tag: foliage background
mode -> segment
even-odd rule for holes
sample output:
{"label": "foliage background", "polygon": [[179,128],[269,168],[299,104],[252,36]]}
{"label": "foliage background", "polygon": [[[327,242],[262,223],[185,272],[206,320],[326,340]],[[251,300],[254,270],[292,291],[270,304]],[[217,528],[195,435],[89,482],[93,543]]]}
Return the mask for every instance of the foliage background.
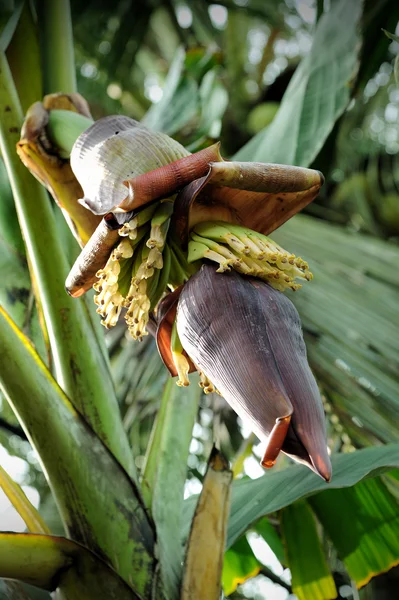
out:
{"label": "foliage background", "polygon": [[[399,365],[397,294],[399,279],[397,272],[399,221],[399,91],[395,77],[399,44],[385,36],[380,28],[395,32],[399,15],[394,0],[366,1],[358,24],[363,38],[348,38],[348,68],[353,70],[351,101],[311,160],[311,166],[324,172],[327,181],[318,200],[274,236],[278,242],[311,262],[316,280],[295,298],[304,326],[310,360],[323,393],[328,419],[329,446],[335,451],[350,452],[358,448],[398,441]],[[96,118],[113,113],[124,113],[174,137],[193,151],[221,138],[223,156],[232,157],[252,138],[272,122],[300,59],[310,53],[315,25],[323,10],[323,2],[230,0],[214,4],[201,0],[134,3],[128,0],[81,3],[75,0],[71,3],[79,91],[86,97]],[[126,339],[123,328],[117,327],[106,336],[124,425],[134,443],[136,467],[142,467],[149,436],[167,377],[151,338],[138,345]],[[228,458],[241,460],[241,470],[252,478],[260,476],[260,448],[220,397],[202,397],[191,444],[185,493],[187,497],[199,492],[213,439],[218,439]],[[8,406],[3,401],[0,425],[1,457],[13,470],[54,531],[62,531],[57,512],[39,464]],[[263,526],[249,534],[250,544],[261,564],[249,552],[249,563],[262,573],[238,588],[231,598],[259,598],[274,585],[273,598],[287,598],[290,586],[280,538],[270,532],[281,533],[274,514]],[[2,256],[7,279],[18,278],[18,284],[9,286],[7,300],[11,304],[33,297],[25,270]],[[358,598],[346,571],[327,537],[323,539],[341,597]],[[384,590],[397,575],[380,576],[360,592],[361,598],[384,598]],[[314,94],[334,79],[333,65],[327,63],[334,40],[326,39],[321,47],[327,62]],[[269,129],[265,153],[258,160],[273,160],[285,142]],[[4,500],[0,529],[18,529],[21,525]],[[72,260],[79,250],[69,238],[60,233]],[[336,43],[343,44],[346,24],[337,24]],[[10,195],[4,172],[0,172],[1,194]],[[394,495],[399,494],[394,478],[385,481]],[[292,147],[294,164],[302,164],[300,156]],[[251,143],[251,157],[258,151]],[[284,469],[284,458],[276,469]],[[267,550],[265,538],[274,552]]]}

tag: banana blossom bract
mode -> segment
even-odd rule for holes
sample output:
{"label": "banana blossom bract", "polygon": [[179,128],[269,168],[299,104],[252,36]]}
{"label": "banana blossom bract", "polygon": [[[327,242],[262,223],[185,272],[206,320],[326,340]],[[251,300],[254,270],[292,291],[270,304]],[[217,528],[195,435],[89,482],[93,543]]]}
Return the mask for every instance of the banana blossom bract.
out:
{"label": "banana blossom bract", "polygon": [[204,264],[198,273],[191,277],[182,290],[177,305],[177,330],[184,349],[200,370],[204,372],[240,417],[250,421],[253,430],[260,439],[267,441],[263,463],[266,468],[272,466],[281,450],[296,460],[304,463],[326,480],[331,480],[331,466],[327,450],[323,407],[316,381],[309,367],[298,312],[288,297],[264,282],[254,278],[244,278],[234,271],[218,274],[214,266]]}

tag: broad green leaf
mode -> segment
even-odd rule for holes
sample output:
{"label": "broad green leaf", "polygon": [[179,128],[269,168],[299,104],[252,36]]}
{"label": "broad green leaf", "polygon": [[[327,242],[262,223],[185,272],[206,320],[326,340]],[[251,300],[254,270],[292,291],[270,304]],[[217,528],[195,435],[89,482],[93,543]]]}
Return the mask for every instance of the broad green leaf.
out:
{"label": "broad green leaf", "polygon": [[8,474],[0,464],[0,486],[10,501],[12,505],[24,521],[29,531],[33,533],[42,533],[49,534],[50,531],[43,519],[37,510],[28,499],[22,489]]}
{"label": "broad green leaf", "polygon": [[[399,444],[387,444],[387,445],[367,448],[346,454],[337,454],[332,456],[332,469],[333,475],[330,483],[325,482],[301,465],[294,465],[280,471],[269,471],[257,480],[245,479],[234,482],[227,545],[227,549],[254,523],[264,516],[281,509],[298,500],[328,489],[336,489],[352,486],[366,477],[373,477],[394,468],[399,468]],[[185,530],[187,535],[196,497],[192,497],[185,501]]]}
{"label": "broad green leaf", "polygon": [[350,488],[329,490],[308,499],[317,516],[334,545],[349,574],[359,587],[363,586],[374,576],[391,568],[399,563],[399,504],[384,485],[380,479],[367,479]]}
{"label": "broad green leaf", "polygon": [[238,585],[243,583],[248,579],[255,576],[259,573],[261,566],[259,562],[254,555],[252,550],[245,536],[237,540],[234,545],[225,552],[222,575],[222,584],[224,593],[227,597],[236,590]]}
{"label": "broad green leaf", "polygon": [[201,103],[201,116],[198,128],[197,135],[203,134],[212,138],[218,138],[220,134],[222,119],[228,104],[228,94],[225,88],[221,82],[219,73],[220,69],[216,67],[206,73],[203,78],[199,90],[199,95]]}
{"label": "broad green leaf", "polygon": [[158,552],[162,578],[169,598],[177,598],[178,590],[181,577],[181,565],[183,557],[183,549],[181,537],[184,488],[187,472],[187,461],[194,423],[196,419],[201,392],[197,376],[191,376],[191,384],[188,388],[176,386],[176,379],[170,378],[166,384],[148,451],[142,482],[143,495],[150,509],[156,524]]}
{"label": "broad green leaf", "polygon": [[47,535],[0,533],[0,576],[5,578],[18,579],[26,583],[51,591],[59,588],[65,600],[141,600],[105,561],[83,546],[69,539]]}
{"label": "broad green leaf", "polygon": [[128,441],[123,429],[112,381],[104,358],[98,345],[83,303],[68,296],[65,291],[64,284],[69,268],[64,254],[58,240],[54,215],[45,190],[31,175],[20,161],[15,151],[22,122],[22,111],[5,55],[0,53],[0,106],[3,116],[0,122],[0,145],[10,181],[21,227],[47,326],[54,360],[54,368],[58,382],[74,403],[85,416],[93,428],[108,446],[128,472],[135,474],[134,465]]}
{"label": "broad green leaf", "polygon": [[234,484],[233,489],[232,506],[229,524],[228,547],[254,522],[262,516],[283,508],[300,499],[325,490],[352,486],[364,478],[377,475],[383,471],[392,468],[399,467],[399,444],[389,444],[385,446],[367,448],[347,454],[339,454],[332,457],[332,469],[333,475],[330,483],[326,483],[312,473],[299,465],[292,466],[279,472],[269,472],[257,480],[242,480]]}
{"label": "broad green leaf", "polygon": [[67,531],[72,538],[84,544],[92,550],[106,557],[125,581],[130,584],[137,594],[146,597],[151,588],[155,565],[154,553],[154,531],[143,505],[140,494],[135,484],[79,413],[75,409],[42,362],[29,342],[0,308],[0,387],[16,414],[32,445],[37,451],[55,497]]}
{"label": "broad green leaf", "polygon": [[280,517],[283,538],[287,554],[287,561],[292,577],[292,588],[299,600],[334,600],[338,594],[322,548],[317,530],[315,518],[307,502],[303,500],[284,508]]}
{"label": "broad green leaf", "polygon": [[322,15],[315,30],[311,52],[302,60],[285,92],[279,111],[271,124],[252,139],[234,156],[235,160],[244,160],[289,164],[304,166],[310,165],[324,144],[336,121],[346,108],[350,98],[350,88],[358,67],[357,55],[360,47],[359,22],[362,12],[362,0],[338,0],[331,4],[330,10]]}
{"label": "broad green leaf", "polygon": [[195,511],[187,543],[180,600],[219,600],[221,589],[221,579],[230,502],[232,475],[228,463],[222,454],[214,447],[209,458],[207,471],[203,483],[203,487]]}
{"label": "broad green leaf", "polygon": [[184,73],[185,65],[185,51],[180,47],[177,51],[164,85],[162,98],[158,103],[153,105],[143,118],[142,122],[148,127],[152,129],[161,131],[171,136],[184,126],[190,119],[194,117],[197,111],[197,104],[198,88],[194,79],[189,75]]}

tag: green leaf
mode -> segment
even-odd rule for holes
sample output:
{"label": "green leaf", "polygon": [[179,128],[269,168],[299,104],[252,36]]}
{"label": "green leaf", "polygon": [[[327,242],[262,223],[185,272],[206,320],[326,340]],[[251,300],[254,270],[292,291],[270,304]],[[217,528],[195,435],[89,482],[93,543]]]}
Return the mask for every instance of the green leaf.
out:
{"label": "green leaf", "polygon": [[359,587],[363,586],[374,576],[391,568],[399,563],[399,504],[390,493],[380,479],[366,479],[352,488],[328,490],[309,499],[309,501],[317,516],[334,545],[349,574]]}
{"label": "green leaf", "polygon": [[283,538],[287,552],[287,560],[292,576],[292,588],[299,600],[334,600],[338,594],[321,545],[314,516],[306,501],[299,501],[282,510],[280,518]]}
{"label": "green leaf", "polygon": [[147,504],[150,508],[156,524],[158,550],[162,577],[166,590],[170,598],[177,598],[181,574],[181,565],[183,557],[183,548],[181,536],[184,489],[187,473],[187,462],[193,427],[196,419],[201,392],[197,376],[190,377],[191,384],[188,388],[176,386],[176,379],[170,378],[166,384],[149,446],[142,482],[143,494]]}
{"label": "green leaf", "polygon": [[284,548],[282,543],[281,538],[267,517],[264,517],[255,525],[254,530],[260,535],[261,535],[266,542],[274,553],[279,561],[283,564],[285,564],[285,555]]}
{"label": "green leaf", "polygon": [[[294,465],[280,471],[269,471],[257,480],[245,479],[234,482],[227,545],[227,549],[254,523],[264,516],[281,509],[298,500],[328,489],[336,489],[352,486],[366,477],[376,476],[393,468],[399,468],[399,444],[388,444],[384,446],[367,448],[346,454],[337,454],[332,456],[332,469],[333,475],[330,483],[325,482],[301,465]],[[185,530],[187,534],[196,499],[192,497],[185,501]]]}
{"label": "green leaf", "polygon": [[362,11],[362,0],[338,0],[331,4],[330,11],[322,15],[316,28],[310,53],[304,58],[295,72],[285,93],[279,110],[272,123],[247,143],[235,156],[235,160],[245,160],[308,166],[314,159],[324,144],[336,121],[346,108],[350,98],[350,88],[358,67],[357,55],[360,47],[358,27]]}
{"label": "green leaf", "polygon": [[76,406],[85,416],[93,428],[130,473],[134,474],[135,470],[131,452],[126,435],[123,429],[112,381],[108,367],[100,350],[84,305],[66,294],[64,284],[69,268],[63,251],[59,244],[54,216],[46,191],[31,175],[18,158],[15,149],[22,123],[22,111],[5,55],[0,54],[0,108],[2,116],[0,123],[0,145],[12,188],[18,215],[40,300],[48,329],[57,380]]}
{"label": "green leaf", "polygon": [[194,79],[189,75],[184,73],[185,65],[185,51],[180,47],[177,51],[164,85],[162,99],[151,107],[142,120],[143,124],[152,129],[161,131],[169,135],[173,135],[194,117],[197,111],[197,105],[198,87]]}
{"label": "green leaf", "polygon": [[302,319],[310,365],[344,427],[355,443],[363,445],[378,442],[396,442],[399,437],[396,421],[399,408],[399,383],[397,375],[399,367],[399,338],[392,335],[392,326],[399,322],[399,306],[397,300],[399,277],[397,266],[399,259],[399,249],[394,245],[370,236],[354,234],[341,227],[331,225],[312,218],[298,215],[273,234],[273,239],[290,251],[307,260],[315,279],[292,297]]}
{"label": "green leaf", "polygon": [[32,445],[37,451],[55,497],[67,531],[71,537],[107,559],[138,595],[147,597],[151,588],[155,565],[154,553],[154,532],[135,484],[73,406],[57,384],[29,342],[0,308],[0,387],[14,410]]}
{"label": "green leaf", "polygon": [[201,104],[201,117],[197,132],[198,137],[202,134],[214,138],[218,138],[220,134],[222,119],[228,104],[228,94],[219,77],[220,68],[216,67],[208,71],[203,78],[200,86],[199,93]]}
{"label": "green leaf", "polygon": [[254,555],[252,549],[244,535],[225,553],[222,575],[222,583],[224,594],[227,596],[234,592],[239,584],[243,583],[248,579],[255,576],[259,573],[261,566],[259,562]]}
{"label": "green leaf", "polygon": [[261,517],[289,505],[297,500],[327,489],[349,487],[366,477],[378,475],[384,470],[399,467],[399,444],[389,444],[385,446],[366,448],[352,453],[332,455],[332,467],[333,475],[330,483],[326,483],[302,466],[296,465],[279,472],[269,472],[257,480],[243,480],[236,482],[233,488],[232,506],[229,524],[228,547],[254,522]]}
{"label": "green leaf", "polygon": [[106,562],[83,546],[71,540],[65,538],[46,535],[30,534],[0,533],[0,576],[12,579],[18,579],[26,583],[51,591],[59,588],[67,600],[135,600],[141,600]]}
{"label": "green leaf", "polygon": [[29,531],[35,533],[45,533],[49,535],[50,531],[43,519],[37,510],[28,499],[22,489],[8,474],[0,464],[0,486],[10,501],[12,505],[24,521]]}
{"label": "green leaf", "polygon": [[24,0],[7,0],[1,3],[0,10],[0,52],[4,52],[7,48],[12,38],[19,21],[24,3]]}

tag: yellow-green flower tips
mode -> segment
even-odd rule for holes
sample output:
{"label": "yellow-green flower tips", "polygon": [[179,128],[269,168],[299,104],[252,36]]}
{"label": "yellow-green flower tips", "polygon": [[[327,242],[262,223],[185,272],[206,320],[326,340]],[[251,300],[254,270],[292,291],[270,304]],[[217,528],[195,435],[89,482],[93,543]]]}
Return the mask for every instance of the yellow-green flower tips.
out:
{"label": "yellow-green flower tips", "polygon": [[181,386],[186,387],[190,384],[188,376],[190,370],[190,366],[188,361],[183,352],[183,348],[177,332],[176,322],[172,326],[171,343],[171,350],[173,361],[175,365],[178,376],[177,385]]}
{"label": "yellow-green flower tips", "polygon": [[[99,294],[93,299],[98,306],[97,311],[102,317],[102,324],[108,328],[115,326],[118,320],[124,301],[124,299],[119,289],[118,281],[121,281],[121,266],[122,259],[129,259],[133,254],[133,249],[128,240],[123,240],[112,252],[104,268],[97,272],[97,276],[99,280],[93,287]],[[124,266],[130,261],[124,260]]]}
{"label": "yellow-green flower tips", "polygon": [[154,298],[160,298],[167,288],[168,279],[162,277],[163,289],[159,291],[160,271],[164,268],[163,253],[170,221],[171,203],[166,202],[156,206],[147,208],[125,224],[119,231],[121,241],[113,250],[104,268],[97,271],[98,282],[93,287],[98,293],[94,300],[98,306],[97,311],[102,317],[102,324],[109,329],[117,323],[123,306],[126,310],[125,318],[129,331],[134,339],[140,339],[147,334],[146,327],[153,304]]}
{"label": "yellow-green flower tips", "polygon": [[192,262],[205,258],[219,264],[217,272],[228,271],[232,268],[242,274],[255,276],[268,282],[277,290],[282,291],[289,289],[295,291],[302,286],[294,280],[299,279],[309,281],[313,277],[306,262],[292,254],[290,254],[267,237],[250,229],[229,223],[220,221],[216,222],[203,222],[195,225],[191,232],[188,247],[188,261]]}

